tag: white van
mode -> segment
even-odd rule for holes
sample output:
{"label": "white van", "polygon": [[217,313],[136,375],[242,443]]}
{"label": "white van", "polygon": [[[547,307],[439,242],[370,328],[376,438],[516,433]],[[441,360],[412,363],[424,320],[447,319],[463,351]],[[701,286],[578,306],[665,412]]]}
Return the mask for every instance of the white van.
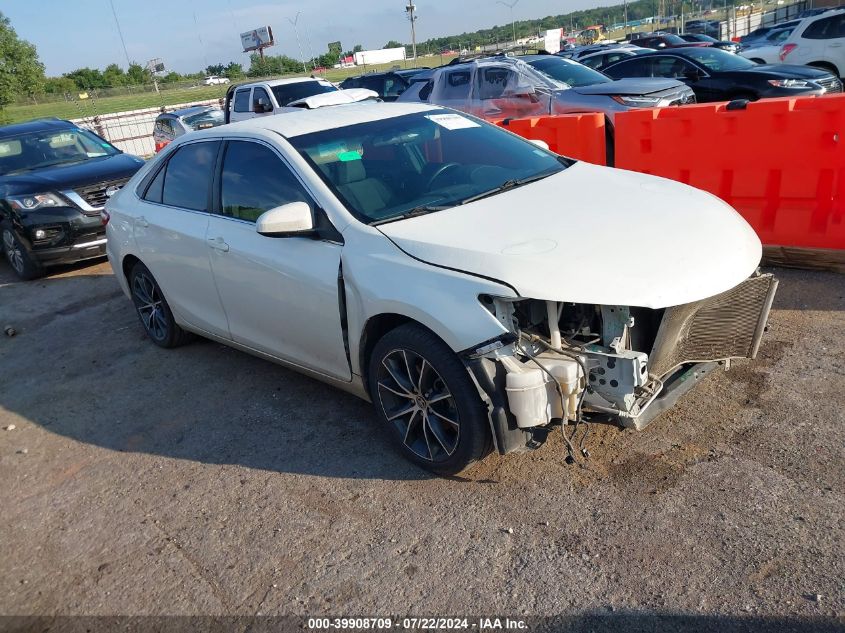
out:
{"label": "white van", "polygon": [[256,82],[231,86],[226,93],[225,113],[226,123],[235,122],[256,117],[296,111],[303,108],[309,109],[368,100],[378,100],[378,94],[372,90],[360,89],[341,90],[327,80],[319,78],[302,77]]}

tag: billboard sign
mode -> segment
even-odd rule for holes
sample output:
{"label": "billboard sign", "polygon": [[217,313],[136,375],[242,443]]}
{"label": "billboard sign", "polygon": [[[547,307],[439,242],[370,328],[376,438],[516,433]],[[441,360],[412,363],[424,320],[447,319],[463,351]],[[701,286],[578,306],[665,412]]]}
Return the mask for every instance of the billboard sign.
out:
{"label": "billboard sign", "polygon": [[272,29],[268,26],[265,26],[240,34],[243,50],[245,53],[265,48],[274,45]]}

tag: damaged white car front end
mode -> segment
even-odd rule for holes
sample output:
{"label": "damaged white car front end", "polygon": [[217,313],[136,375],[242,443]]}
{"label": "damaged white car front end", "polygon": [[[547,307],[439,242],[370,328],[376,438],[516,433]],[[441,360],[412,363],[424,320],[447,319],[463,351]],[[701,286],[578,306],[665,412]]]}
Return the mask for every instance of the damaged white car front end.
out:
{"label": "damaged white car front end", "polygon": [[[584,415],[613,420],[626,427],[642,429],[717,366],[737,358],[755,358],[778,283],[771,275],[756,272],[761,256],[760,241],[741,215],[711,194],[668,180],[580,163],[535,184],[467,206],[458,214],[435,214],[384,226],[381,230],[405,253],[436,265],[496,279],[512,287],[517,297],[479,296],[479,306],[494,315],[505,332],[468,348],[463,356],[487,402],[496,446],[501,453],[539,446],[553,425],[584,420]],[[632,203],[645,195],[648,203],[632,222]]]}

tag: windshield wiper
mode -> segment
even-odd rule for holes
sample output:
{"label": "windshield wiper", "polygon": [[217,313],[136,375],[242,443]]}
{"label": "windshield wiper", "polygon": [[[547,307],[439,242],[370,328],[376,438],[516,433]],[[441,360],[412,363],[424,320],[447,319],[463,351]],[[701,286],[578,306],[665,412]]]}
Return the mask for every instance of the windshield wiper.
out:
{"label": "windshield wiper", "polygon": [[559,172],[555,171],[553,172],[539,174],[520,179],[512,179],[506,181],[497,187],[462,200],[459,204],[463,205],[489,197],[520,186],[546,178]]}
{"label": "windshield wiper", "polygon": [[421,205],[408,210],[399,215],[390,217],[375,221],[370,223],[371,226],[376,226],[414,217],[425,215],[429,213],[441,211],[452,207],[454,205],[441,205],[437,206],[433,205]]}

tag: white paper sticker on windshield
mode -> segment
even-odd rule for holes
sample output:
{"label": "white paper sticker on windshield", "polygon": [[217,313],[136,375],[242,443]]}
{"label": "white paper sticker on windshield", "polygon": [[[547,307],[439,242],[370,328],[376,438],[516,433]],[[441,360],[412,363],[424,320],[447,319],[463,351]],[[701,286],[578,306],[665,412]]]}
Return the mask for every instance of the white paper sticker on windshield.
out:
{"label": "white paper sticker on windshield", "polygon": [[442,114],[426,115],[426,118],[439,125],[449,130],[452,130],[481,127],[479,124],[458,114],[448,113],[450,114]]}

